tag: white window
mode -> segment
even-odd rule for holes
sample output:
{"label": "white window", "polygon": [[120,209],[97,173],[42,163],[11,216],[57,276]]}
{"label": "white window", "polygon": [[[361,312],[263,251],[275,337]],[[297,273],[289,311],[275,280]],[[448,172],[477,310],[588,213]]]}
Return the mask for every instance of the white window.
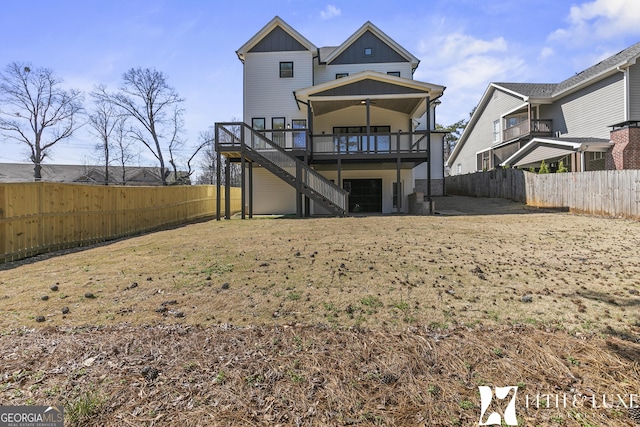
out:
{"label": "white window", "polygon": [[462,167],[461,163],[458,163],[457,166],[457,174],[461,174],[462,172]]}
{"label": "white window", "polygon": [[500,120],[495,120],[493,123],[493,142],[499,142],[500,140]]}

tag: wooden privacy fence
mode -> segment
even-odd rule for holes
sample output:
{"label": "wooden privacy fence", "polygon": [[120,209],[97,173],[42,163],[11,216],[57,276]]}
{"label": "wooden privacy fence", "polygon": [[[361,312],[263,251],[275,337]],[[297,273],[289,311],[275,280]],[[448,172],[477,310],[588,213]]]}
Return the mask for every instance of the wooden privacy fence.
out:
{"label": "wooden privacy fence", "polygon": [[571,173],[538,174],[516,169],[503,169],[464,175],[447,177],[445,181],[447,194],[479,197],[499,197],[525,202],[530,206],[554,208],[568,208],[571,212],[640,219],[640,170],[618,170]]}
{"label": "wooden privacy fence", "polygon": [[[36,182],[0,184],[0,263],[19,259],[49,251],[79,246],[149,231],[216,215],[216,186],[201,186],[142,187],[106,186]],[[231,210],[236,212],[241,210],[240,188],[231,188]],[[224,209],[224,197],[221,203]]]}

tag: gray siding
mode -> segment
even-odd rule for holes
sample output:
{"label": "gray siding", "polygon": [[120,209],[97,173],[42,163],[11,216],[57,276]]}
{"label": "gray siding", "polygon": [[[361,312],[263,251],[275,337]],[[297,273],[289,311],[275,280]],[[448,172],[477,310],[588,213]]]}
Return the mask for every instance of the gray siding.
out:
{"label": "gray siding", "polygon": [[623,73],[619,72],[613,75],[587,87],[564,97],[555,102],[550,112],[553,123],[553,132],[560,132],[561,136],[572,137],[582,137],[609,138],[610,130],[609,126],[624,121],[624,82]]}
{"label": "gray siding", "polygon": [[475,125],[471,129],[464,146],[451,166],[451,174],[457,174],[458,170],[457,164],[462,164],[461,173],[465,174],[476,171],[477,167],[476,160],[476,153],[491,147],[494,143],[493,138],[493,122],[500,119],[501,114],[523,104],[523,99],[497,89],[493,89],[488,102]]}
{"label": "gray siding", "polygon": [[629,75],[630,79],[629,84],[629,92],[630,96],[629,105],[629,120],[640,120],[640,67],[639,63],[634,65],[629,68]]}
{"label": "gray siding", "polygon": [[[331,62],[332,65],[339,64],[385,63],[392,62],[410,62],[406,59],[397,52],[372,33],[370,31],[366,31],[343,52]],[[372,56],[364,56],[364,48],[372,48]],[[392,72],[397,70],[388,70]]]}
{"label": "gray siding", "polygon": [[276,27],[250,50],[249,52],[268,52],[291,51],[304,51],[309,49],[306,48],[280,27]]}

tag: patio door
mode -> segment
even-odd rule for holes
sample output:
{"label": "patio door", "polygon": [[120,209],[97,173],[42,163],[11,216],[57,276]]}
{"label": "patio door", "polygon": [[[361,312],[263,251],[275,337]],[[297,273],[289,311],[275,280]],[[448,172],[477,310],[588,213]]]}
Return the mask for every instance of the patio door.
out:
{"label": "patio door", "polygon": [[382,213],[382,179],[343,179],[343,188],[349,192],[349,212],[354,213]]}

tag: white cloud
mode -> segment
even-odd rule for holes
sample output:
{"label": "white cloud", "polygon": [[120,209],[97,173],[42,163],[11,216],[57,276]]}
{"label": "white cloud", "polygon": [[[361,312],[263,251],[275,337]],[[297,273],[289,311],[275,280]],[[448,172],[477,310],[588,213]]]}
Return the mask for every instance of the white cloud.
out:
{"label": "white cloud", "polygon": [[555,52],[552,48],[548,47],[544,47],[540,52],[538,56],[539,61],[540,60],[543,60],[553,56],[554,54],[555,56]]}
{"label": "white cloud", "polygon": [[572,6],[566,20],[570,26],[558,29],[549,36],[549,40],[566,41],[571,41],[575,43],[583,43],[587,44],[594,40],[608,39],[624,35],[640,35],[640,26],[637,19],[640,15],[640,2],[636,0],[595,0],[590,2]]}
{"label": "white cloud", "polygon": [[320,14],[322,19],[327,20],[337,16],[341,16],[341,9],[340,9],[333,5],[329,4]]}
{"label": "white cloud", "polygon": [[485,40],[458,32],[422,41],[419,47],[420,57],[425,58],[413,77],[417,79],[447,86],[438,115],[438,122],[445,124],[451,123],[463,118],[468,118],[468,114],[481,98],[489,83],[497,81],[522,81],[525,69],[524,60],[516,54],[510,54],[508,44],[503,37]]}

